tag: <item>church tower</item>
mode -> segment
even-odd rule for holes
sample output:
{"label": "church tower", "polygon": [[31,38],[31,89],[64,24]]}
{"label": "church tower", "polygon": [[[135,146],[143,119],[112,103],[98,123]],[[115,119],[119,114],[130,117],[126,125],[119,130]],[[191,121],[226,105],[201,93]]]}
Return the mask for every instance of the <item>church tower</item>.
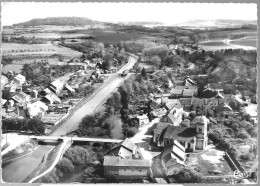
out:
{"label": "church tower", "polygon": [[206,117],[202,115],[203,116],[197,116],[198,118],[197,117],[196,128],[196,140],[195,149],[198,150],[204,150],[207,146],[208,140],[207,129],[209,122],[209,121]]}

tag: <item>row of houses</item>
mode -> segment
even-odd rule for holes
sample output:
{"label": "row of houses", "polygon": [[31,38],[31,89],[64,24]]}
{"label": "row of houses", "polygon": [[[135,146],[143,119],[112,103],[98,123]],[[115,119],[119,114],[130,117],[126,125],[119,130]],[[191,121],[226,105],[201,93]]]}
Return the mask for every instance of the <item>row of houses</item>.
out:
{"label": "row of houses", "polygon": [[[2,99],[2,107],[6,108],[2,110],[3,118],[10,118],[15,117],[20,118],[24,118],[40,117],[47,124],[53,124],[57,121],[51,121],[51,123],[49,119],[44,119],[44,116],[48,117],[49,114],[52,114],[52,118],[60,119],[56,117],[66,114],[68,110],[71,106],[69,103],[65,104],[62,100],[64,97],[64,95],[74,94],[75,90],[66,83],[59,80],[54,81],[43,90],[30,89],[31,86],[26,87],[27,81],[26,83],[26,79],[23,75],[19,74],[13,77],[9,84],[17,85],[15,87],[21,87],[20,89],[16,88],[13,92],[9,88],[8,83],[3,86],[2,85],[2,89],[9,91],[11,95],[10,99],[6,100]],[[8,76],[12,75],[9,72]]]}

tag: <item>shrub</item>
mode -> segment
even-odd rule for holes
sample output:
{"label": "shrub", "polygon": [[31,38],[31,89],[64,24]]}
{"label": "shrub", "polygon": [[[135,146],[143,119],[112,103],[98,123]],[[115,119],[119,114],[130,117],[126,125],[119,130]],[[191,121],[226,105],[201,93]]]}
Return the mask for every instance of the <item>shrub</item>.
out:
{"label": "shrub", "polygon": [[45,175],[43,176],[39,179],[40,180],[36,182],[41,183],[55,183],[57,182],[53,179],[55,178],[50,177],[52,176]]}
{"label": "shrub", "polygon": [[109,174],[105,175],[106,183],[118,183],[118,182],[115,176],[113,175],[107,175]]}
{"label": "shrub", "polygon": [[174,179],[175,179],[180,183],[198,183],[202,182],[203,179],[201,174],[192,169],[188,167],[186,167],[182,169],[177,173],[178,174],[172,175]]}
{"label": "shrub", "polygon": [[83,148],[78,146],[74,146],[74,147],[69,148],[64,155],[64,157],[68,159],[75,165],[77,165],[85,163],[88,161],[90,154],[87,150]]}
{"label": "shrub", "polygon": [[257,137],[257,132],[255,128],[254,127],[250,127],[246,130],[251,137]]}
{"label": "shrub", "polygon": [[68,158],[63,158],[57,163],[56,168],[58,169],[63,173],[67,173],[73,171],[74,169],[74,167],[70,160],[66,159]]}
{"label": "shrub", "polygon": [[246,153],[248,154],[242,154],[240,157],[240,159],[244,160],[249,161],[253,159],[253,155],[250,153]]}
{"label": "shrub", "polygon": [[220,138],[218,133],[216,132],[212,132],[208,134],[210,135],[208,136],[210,140],[214,141],[212,142],[215,143],[219,142]]}
{"label": "shrub", "polygon": [[238,133],[236,137],[239,138],[244,139],[248,139],[249,137],[248,133],[246,131],[242,131]]}
{"label": "shrub", "polygon": [[220,139],[219,142],[218,146],[220,146],[218,147],[224,150],[227,150],[231,148],[231,146],[230,142],[229,142],[224,139]]}
{"label": "shrub", "polygon": [[239,152],[237,148],[236,147],[232,145],[230,148],[230,149],[227,150],[228,152],[229,153],[235,157],[237,157]]}

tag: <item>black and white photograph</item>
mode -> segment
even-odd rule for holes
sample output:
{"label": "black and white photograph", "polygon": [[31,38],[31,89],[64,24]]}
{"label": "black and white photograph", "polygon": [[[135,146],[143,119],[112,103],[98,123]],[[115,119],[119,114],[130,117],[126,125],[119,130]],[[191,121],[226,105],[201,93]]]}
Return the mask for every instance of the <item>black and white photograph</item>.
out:
{"label": "black and white photograph", "polygon": [[257,42],[258,38],[257,19],[257,3],[216,3],[146,2],[35,2],[1,2],[1,9],[1,154],[1,184],[13,183],[64,184],[134,184],[234,184],[258,184],[258,178],[257,59]]}

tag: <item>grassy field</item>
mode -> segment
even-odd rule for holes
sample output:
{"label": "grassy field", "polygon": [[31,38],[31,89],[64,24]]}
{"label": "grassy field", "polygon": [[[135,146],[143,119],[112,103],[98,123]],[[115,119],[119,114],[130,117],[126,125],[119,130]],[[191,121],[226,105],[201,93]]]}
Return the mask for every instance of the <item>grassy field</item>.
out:
{"label": "grassy field", "polygon": [[220,40],[213,40],[209,41],[203,42],[198,43],[198,46],[203,48],[203,49],[207,51],[214,50],[229,49],[233,49],[236,47],[233,47],[227,44]]}
{"label": "grassy field", "polygon": [[74,56],[74,57],[82,55],[82,53],[71,49],[69,48],[64,47],[51,44],[26,44],[8,43],[2,43],[3,54],[6,55],[10,54],[13,55],[31,55],[36,54],[49,55],[58,54],[63,55]]}
{"label": "grassy field", "polygon": [[244,38],[231,41],[230,43],[236,45],[240,45],[247,46],[256,47],[257,45],[256,46],[257,42],[257,37],[255,36],[250,36],[252,37],[248,37]]}

